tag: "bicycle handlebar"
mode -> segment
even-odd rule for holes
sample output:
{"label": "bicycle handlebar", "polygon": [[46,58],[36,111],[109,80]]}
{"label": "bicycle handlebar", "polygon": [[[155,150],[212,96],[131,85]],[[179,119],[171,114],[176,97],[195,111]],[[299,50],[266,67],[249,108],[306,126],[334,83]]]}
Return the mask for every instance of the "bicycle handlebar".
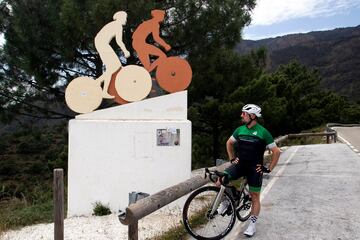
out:
{"label": "bicycle handlebar", "polygon": [[212,171],[207,168],[205,168],[205,179],[208,175],[211,182],[212,181],[214,184],[219,178],[220,183],[224,186],[225,186],[229,183],[229,179],[227,174],[220,172],[216,170]]}

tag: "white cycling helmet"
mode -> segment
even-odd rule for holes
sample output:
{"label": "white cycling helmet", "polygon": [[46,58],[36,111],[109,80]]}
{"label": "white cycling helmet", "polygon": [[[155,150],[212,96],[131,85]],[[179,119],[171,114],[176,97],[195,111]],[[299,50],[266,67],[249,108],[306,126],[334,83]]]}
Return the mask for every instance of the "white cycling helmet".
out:
{"label": "white cycling helmet", "polygon": [[261,113],[261,109],[258,105],[252,104],[247,104],[242,108],[242,112],[245,112],[249,114],[253,114],[257,116],[257,117],[261,117],[262,116]]}

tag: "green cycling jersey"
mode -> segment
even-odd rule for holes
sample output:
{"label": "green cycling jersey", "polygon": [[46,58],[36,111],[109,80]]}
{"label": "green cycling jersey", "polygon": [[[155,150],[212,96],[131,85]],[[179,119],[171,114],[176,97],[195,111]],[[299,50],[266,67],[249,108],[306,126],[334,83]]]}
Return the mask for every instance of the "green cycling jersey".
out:
{"label": "green cycling jersey", "polygon": [[263,157],[266,147],[270,149],[277,146],[272,136],[267,129],[258,123],[249,129],[246,125],[239,126],[234,132],[231,138],[234,142],[234,150],[235,156],[239,158],[240,162],[244,164],[253,166],[257,164],[263,164]]}

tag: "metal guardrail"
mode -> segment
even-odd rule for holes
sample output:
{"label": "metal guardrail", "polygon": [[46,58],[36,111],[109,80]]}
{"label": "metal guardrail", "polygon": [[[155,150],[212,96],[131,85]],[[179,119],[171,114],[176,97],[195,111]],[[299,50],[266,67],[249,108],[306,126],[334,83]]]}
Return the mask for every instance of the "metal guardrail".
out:
{"label": "metal guardrail", "polygon": [[360,127],[360,124],[350,124],[334,123],[329,123],[325,126],[328,128],[332,130],[333,131],[335,131],[330,128],[332,127]]}
{"label": "metal guardrail", "polygon": [[[126,208],[125,212],[119,215],[119,219],[121,223],[128,226],[128,240],[138,240],[138,221],[144,217],[150,214],[174,201],[200,187],[208,183],[210,179],[206,179],[202,176],[198,175],[176,185],[172,186],[140,200],[130,205]],[[327,142],[330,143],[330,138],[332,135],[335,143],[337,133],[333,130],[332,132],[318,133],[311,133],[289,134],[275,139],[275,141],[279,146],[288,139],[301,137],[318,136],[327,136]],[[217,167],[212,167],[211,170],[223,171],[231,163],[227,162]]]}
{"label": "metal guardrail", "polygon": [[293,134],[289,134],[284,136],[278,137],[280,138],[275,139],[275,141],[278,145],[282,145],[283,142],[289,139],[300,138],[304,137],[321,136],[326,136],[327,142],[328,143],[330,143],[331,138],[334,142],[337,142],[337,132],[334,130],[330,128],[326,131],[328,132],[318,133],[305,133]]}
{"label": "metal guardrail", "polygon": [[336,133],[336,139],[337,137],[337,131],[331,128],[334,127],[360,127],[360,124],[350,124],[334,123],[328,123],[326,126],[326,131],[328,132],[332,132]]}
{"label": "metal guardrail", "polygon": [[[331,128],[333,127],[360,127],[360,124],[350,124],[334,123],[328,123],[326,126],[326,131],[329,132],[333,132],[338,133],[336,132],[337,131]],[[336,135],[337,138],[337,133]]]}

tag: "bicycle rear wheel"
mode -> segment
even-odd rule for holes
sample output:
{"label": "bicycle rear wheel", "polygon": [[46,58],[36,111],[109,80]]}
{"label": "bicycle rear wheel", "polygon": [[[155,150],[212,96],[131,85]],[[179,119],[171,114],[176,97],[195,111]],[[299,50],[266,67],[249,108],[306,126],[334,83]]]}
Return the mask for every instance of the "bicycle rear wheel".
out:
{"label": "bicycle rear wheel", "polygon": [[251,198],[247,189],[245,187],[241,192],[240,197],[239,204],[236,210],[236,215],[239,220],[243,222],[247,220],[250,216],[251,215],[251,211],[252,203]]}
{"label": "bicycle rear wheel", "polygon": [[68,85],[65,91],[65,99],[67,104],[69,108],[75,112],[80,113],[88,113],[93,111],[99,107],[102,101],[102,89],[98,81],[92,79],[88,77],[78,77],[71,81]]}
{"label": "bicycle rear wheel", "polygon": [[199,189],[193,192],[186,201],[184,206],[183,213],[183,221],[186,229],[195,239],[206,240],[214,240],[221,239],[229,233],[233,227],[235,222],[235,207],[234,203],[232,199],[227,192],[224,192],[224,197],[223,195],[222,201],[228,201],[229,205],[225,212],[222,214],[218,214],[216,210],[215,215],[210,216],[214,201],[219,192],[219,188],[214,186],[207,186]]}

